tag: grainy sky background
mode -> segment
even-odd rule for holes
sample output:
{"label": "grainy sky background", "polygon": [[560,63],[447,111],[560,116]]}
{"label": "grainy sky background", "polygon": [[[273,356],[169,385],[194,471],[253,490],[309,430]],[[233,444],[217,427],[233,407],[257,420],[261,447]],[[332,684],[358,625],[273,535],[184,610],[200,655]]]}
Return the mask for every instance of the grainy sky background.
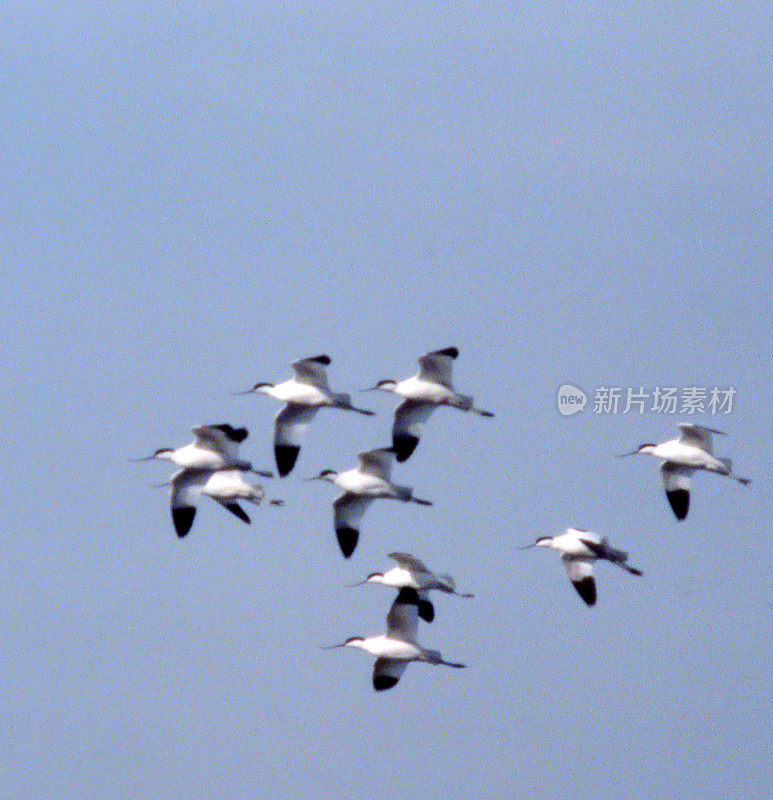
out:
{"label": "grainy sky background", "polygon": [[[100,4],[7,3],[0,15],[0,193],[4,275],[5,487],[0,499],[1,561],[0,794],[10,798],[503,798],[761,798],[771,794],[771,536],[770,16],[757,5],[527,4],[170,4]],[[164,445],[184,444],[194,424],[225,421],[250,427],[245,455],[270,465],[273,402],[229,395],[259,380],[284,380],[291,359],[330,353],[330,383],[380,412],[373,419],[332,411],[319,413],[293,475],[266,485],[287,506],[256,509],[249,528],[212,503],[204,504],[186,541],[173,536],[161,466],[127,462]],[[432,509],[378,502],[366,515],[360,546],[348,563],[338,552],[332,529],[332,487],[298,481],[324,467],[349,468],[359,451],[388,443],[393,398],[353,392],[382,378],[412,375],[418,354],[457,345],[456,384],[498,415],[492,421],[445,410],[433,416],[417,453],[394,476],[436,502]],[[600,387],[736,387],[732,413],[691,417],[730,433],[717,444],[754,483],[748,488],[712,475],[697,476],[689,518],[679,525],[668,508],[654,459],[615,460],[612,454],[673,435],[680,414],[593,414],[593,392]],[[386,552],[403,549],[452,574],[476,599],[438,598],[436,623],[421,628],[421,641],[470,666],[463,672],[412,664],[395,690],[375,694],[363,653],[319,649],[350,635],[382,633],[391,591],[344,586],[388,565]],[[572,524],[602,532],[646,573],[641,580],[602,563],[597,607],[582,605],[555,554],[516,548]],[[587,391],[590,405],[571,419],[557,413],[556,392],[567,381]]]}

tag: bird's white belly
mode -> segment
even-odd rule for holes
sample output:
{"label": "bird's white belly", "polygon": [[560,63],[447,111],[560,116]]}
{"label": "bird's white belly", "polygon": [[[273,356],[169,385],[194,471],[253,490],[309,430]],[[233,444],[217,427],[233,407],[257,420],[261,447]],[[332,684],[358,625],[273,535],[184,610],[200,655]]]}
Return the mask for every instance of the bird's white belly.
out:
{"label": "bird's white belly", "polygon": [[697,447],[674,441],[670,441],[657,446],[652,454],[671,462],[685,466],[714,470],[723,468],[722,463],[705,451]]}
{"label": "bird's white belly", "polygon": [[403,660],[415,660],[421,658],[421,650],[411,643],[396,639],[392,639],[383,635],[367,640],[367,651],[375,656]]}
{"label": "bird's white belly", "polygon": [[440,384],[419,380],[415,376],[397,384],[395,388],[395,393],[407,399],[436,404],[442,404],[451,400],[456,396],[455,392]]}
{"label": "bird's white belly", "polygon": [[280,384],[274,387],[271,396],[280,401],[285,402],[293,402],[301,405],[316,406],[321,406],[330,405],[332,400],[329,394],[313,386],[295,382],[291,380]]}
{"label": "bird's white belly", "polygon": [[226,459],[219,453],[190,445],[177,450],[174,461],[177,465],[183,468],[219,469],[227,465]]}
{"label": "bird's white belly", "polygon": [[351,470],[340,475],[336,478],[335,482],[339,487],[352,494],[375,497],[392,496],[394,493],[389,483],[375,476],[361,473],[359,470]]}

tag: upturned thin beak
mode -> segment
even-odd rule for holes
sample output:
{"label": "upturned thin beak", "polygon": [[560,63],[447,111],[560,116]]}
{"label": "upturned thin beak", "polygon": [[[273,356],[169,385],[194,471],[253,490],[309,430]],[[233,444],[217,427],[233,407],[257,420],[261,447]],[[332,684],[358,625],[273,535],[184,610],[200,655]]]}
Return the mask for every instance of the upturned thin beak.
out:
{"label": "upturned thin beak", "polygon": [[132,463],[140,463],[152,460],[155,458],[155,454],[146,457],[140,458],[132,458],[126,459]]}
{"label": "upturned thin beak", "polygon": [[379,386],[375,385],[373,386],[367,387],[359,390],[359,391],[364,392],[377,390]]}
{"label": "upturned thin beak", "polygon": [[242,391],[230,392],[231,396],[243,396],[248,395],[255,392],[254,391],[253,389],[248,389]]}
{"label": "upturned thin beak", "polygon": [[615,457],[618,458],[626,457],[638,454],[639,450],[635,450],[633,451],[632,451],[620,454],[615,454]]}
{"label": "upturned thin beak", "polygon": [[525,550],[530,549],[536,547],[536,543],[532,543],[516,548],[519,550]]}
{"label": "upturned thin beak", "polygon": [[359,582],[351,584],[346,584],[347,589],[348,588],[352,588],[361,586],[367,583],[369,583],[368,582],[367,578]]}
{"label": "upturned thin beak", "polygon": [[344,643],[346,642],[338,644],[325,646],[325,645],[320,646],[320,649],[326,650],[339,648],[344,647],[346,643]]}

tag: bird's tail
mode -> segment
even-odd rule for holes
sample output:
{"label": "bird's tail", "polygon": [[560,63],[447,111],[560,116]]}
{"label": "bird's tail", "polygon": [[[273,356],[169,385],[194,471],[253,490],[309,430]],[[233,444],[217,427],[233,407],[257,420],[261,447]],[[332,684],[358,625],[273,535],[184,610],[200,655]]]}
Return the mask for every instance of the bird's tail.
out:
{"label": "bird's tail", "polygon": [[733,478],[743,485],[747,485],[751,483],[750,479],[734,475],[732,472],[732,459],[725,457],[719,457],[717,460],[721,462],[726,469],[721,473]]}
{"label": "bird's tail", "polygon": [[368,416],[372,416],[376,414],[372,410],[360,408],[352,404],[351,396],[347,393],[336,393],[334,396],[337,406],[341,408],[357,412]]}
{"label": "bird's tail", "polygon": [[631,566],[627,563],[628,557],[628,553],[624,551],[615,549],[607,546],[607,559],[632,574],[640,576],[643,575],[641,571]]}
{"label": "bird's tail", "polygon": [[463,411],[469,411],[473,409],[473,397],[468,395],[456,394],[449,404]]}

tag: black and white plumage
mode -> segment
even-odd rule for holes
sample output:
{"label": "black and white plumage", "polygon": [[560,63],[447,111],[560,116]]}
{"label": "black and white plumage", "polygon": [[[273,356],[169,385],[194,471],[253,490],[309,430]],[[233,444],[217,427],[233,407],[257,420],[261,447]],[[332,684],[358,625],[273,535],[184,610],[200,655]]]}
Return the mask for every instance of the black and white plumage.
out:
{"label": "black and white plumage", "polygon": [[416,639],[417,635],[419,612],[414,590],[401,590],[391,606],[387,616],[387,630],[385,635],[370,637],[351,637],[341,644],[332,647],[350,647],[362,650],[376,657],[372,679],[374,690],[381,691],[391,689],[397,684],[411,661],[421,661],[435,665],[439,664],[458,669],[465,668],[464,664],[446,661],[442,657],[439,651],[425,648],[418,644]]}
{"label": "black and white plumage", "polygon": [[749,484],[749,479],[734,475],[732,471],[732,461],[728,458],[715,456],[713,452],[713,435],[727,435],[721,431],[690,423],[679,423],[680,437],[659,444],[647,443],[641,445],[634,451],[622,454],[622,457],[639,454],[651,455],[663,461],[660,468],[667,499],[677,519],[681,522],[687,517],[690,503],[691,478],[694,471],[701,470],[729,477],[744,485]]}
{"label": "black and white plumage", "polygon": [[326,368],[332,361],[326,354],[297,360],[292,363],[293,378],[278,384],[259,382],[244,394],[256,393],[266,395],[287,404],[275,415],[274,430],[274,451],[279,474],[282,478],[291,472],[298,458],[304,433],[319,409],[325,407],[354,411],[364,415],[374,415],[373,411],[356,407],[352,404],[350,395],[331,391],[328,384]]}
{"label": "black and white plumage", "polygon": [[408,459],[418,444],[423,427],[436,407],[443,405],[451,406],[463,411],[472,411],[483,416],[492,417],[493,413],[473,407],[473,397],[461,394],[454,389],[452,382],[453,361],[458,357],[458,350],[455,346],[427,353],[418,359],[420,369],[416,375],[402,381],[391,379],[382,380],[365,391],[376,390],[388,391],[406,399],[396,409],[392,432],[393,446],[398,461],[402,462]]}
{"label": "black and white plumage", "polygon": [[180,448],[161,448],[140,461],[159,460],[169,461],[182,469],[203,469],[214,470],[231,468],[247,471],[252,471],[264,477],[272,477],[272,472],[253,470],[250,462],[239,457],[239,446],[249,436],[245,427],[235,427],[224,423],[193,427],[194,441]]}
{"label": "black and white plumage", "polygon": [[[247,481],[242,470],[233,469],[219,470],[193,469],[181,469],[170,478],[171,492],[171,514],[177,537],[184,538],[191,529],[196,513],[196,504],[201,496],[210,497],[245,523],[250,524],[250,519],[238,501],[247,501],[258,505],[265,499],[265,493],[261,487]],[[282,501],[270,500],[271,504],[279,505]]]}
{"label": "black and white plumage", "polygon": [[358,542],[361,520],[367,508],[374,499],[392,499],[424,505],[431,505],[430,501],[414,497],[412,488],[395,484],[391,480],[391,470],[394,454],[392,448],[379,448],[359,454],[359,467],[341,473],[327,469],[310,480],[320,479],[328,481],[341,488],[344,492],[333,502],[335,531],[339,545],[345,557],[350,558]]}
{"label": "black and white plumage", "polygon": [[453,578],[447,574],[435,574],[430,571],[423,562],[409,554],[400,552],[392,552],[387,556],[397,562],[397,566],[385,572],[375,572],[368,575],[366,579],[355,585],[362,585],[368,583],[380,584],[396,588],[403,592],[414,592],[410,596],[415,598],[419,616],[426,622],[432,622],[434,618],[434,607],[427,594],[433,590],[440,591],[466,598],[473,598],[472,594],[457,592]]}
{"label": "black and white plumage", "polygon": [[587,605],[593,606],[597,600],[596,585],[593,573],[593,562],[599,559],[609,561],[632,574],[640,576],[641,571],[627,564],[628,554],[610,546],[604,538],[593,532],[572,528],[568,528],[564,533],[554,536],[543,536],[538,538],[535,543],[526,547],[548,547],[559,552],[570,580],[580,596]]}

